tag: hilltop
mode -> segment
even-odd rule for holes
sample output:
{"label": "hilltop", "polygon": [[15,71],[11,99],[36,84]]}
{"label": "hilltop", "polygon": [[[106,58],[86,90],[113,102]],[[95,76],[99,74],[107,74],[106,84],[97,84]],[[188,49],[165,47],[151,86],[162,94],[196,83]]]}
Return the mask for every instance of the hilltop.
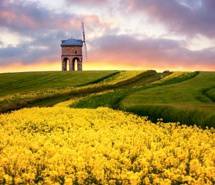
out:
{"label": "hilltop", "polygon": [[148,116],[151,120],[155,121],[161,117],[165,121],[178,121],[187,124],[197,124],[203,127],[208,126],[214,126],[215,110],[215,72],[166,72],[160,73],[152,71],[92,71],[76,72],[72,73],[68,72],[38,72],[10,73],[0,74],[0,111],[5,112],[25,107],[33,107],[35,106],[46,107],[65,104],[69,107],[85,108],[108,107],[119,109],[135,113],[141,115]]}

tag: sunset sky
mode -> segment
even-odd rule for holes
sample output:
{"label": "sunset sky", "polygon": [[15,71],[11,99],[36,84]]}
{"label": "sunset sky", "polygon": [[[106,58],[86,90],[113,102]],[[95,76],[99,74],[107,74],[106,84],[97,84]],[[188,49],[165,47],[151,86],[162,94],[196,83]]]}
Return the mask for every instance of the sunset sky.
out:
{"label": "sunset sky", "polygon": [[83,64],[84,70],[98,69],[130,69],[185,70],[215,70],[215,0],[0,0],[0,72],[25,71],[52,70],[61,70],[61,64],[60,59],[61,51],[60,46],[61,40],[71,38],[81,38],[81,21],[85,21],[88,50],[88,62]]}

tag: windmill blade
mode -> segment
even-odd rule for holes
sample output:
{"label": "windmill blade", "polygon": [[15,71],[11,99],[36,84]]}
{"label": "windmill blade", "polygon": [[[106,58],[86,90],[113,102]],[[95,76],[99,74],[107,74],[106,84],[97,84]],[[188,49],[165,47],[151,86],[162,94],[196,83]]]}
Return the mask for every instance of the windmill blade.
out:
{"label": "windmill blade", "polygon": [[83,41],[85,44],[86,40],[85,35],[85,31],[84,22],[82,22],[82,29]]}
{"label": "windmill blade", "polygon": [[83,39],[84,49],[85,61],[87,62],[88,57],[87,50],[86,38],[85,33],[85,29],[84,22],[82,22],[82,29]]}
{"label": "windmill blade", "polygon": [[85,62],[87,62],[88,58],[87,48],[86,41],[84,43],[85,58]]}

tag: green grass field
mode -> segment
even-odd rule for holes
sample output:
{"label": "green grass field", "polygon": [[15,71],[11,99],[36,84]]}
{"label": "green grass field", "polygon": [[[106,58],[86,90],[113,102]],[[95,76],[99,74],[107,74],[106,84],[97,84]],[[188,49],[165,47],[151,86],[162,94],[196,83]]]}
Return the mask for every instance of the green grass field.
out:
{"label": "green grass field", "polygon": [[73,103],[69,107],[86,108],[95,108],[100,106],[111,107],[116,109],[120,109],[141,115],[148,116],[151,120],[155,121],[161,117],[165,121],[176,121],[187,124],[197,124],[203,127],[207,126],[214,127],[215,123],[215,72],[170,72],[158,73],[154,71],[86,71],[84,72],[40,72],[10,73],[0,74],[0,112],[3,112],[29,106],[51,106],[70,99],[79,99]]}
{"label": "green grass field", "polygon": [[163,85],[170,84],[178,83],[193,77],[193,76],[197,74],[196,72],[194,73],[171,73],[173,74],[166,73],[160,73],[152,72],[151,70],[151,72],[141,78],[123,86],[112,91],[101,94],[96,94],[92,96],[87,96],[82,99],[74,105],[72,105],[78,108],[85,108],[83,107],[91,108],[95,108],[101,106],[105,106],[115,108],[120,108],[119,106],[120,102],[130,94],[131,94],[144,89],[147,89]]}
{"label": "green grass field", "polygon": [[192,73],[175,73],[154,81],[148,81],[147,78],[140,79],[143,83],[139,86],[136,85],[141,83],[138,81],[132,84],[134,88],[119,89],[104,94],[100,94],[93,96],[85,97],[74,105],[73,106],[81,108],[87,107],[88,108],[95,108],[101,106],[105,106],[124,110],[148,117],[154,121],[161,118],[168,122],[171,121],[176,121],[187,124],[197,124],[203,127],[208,126],[215,126],[215,105],[214,101],[215,95],[215,73],[211,72],[194,72]]}
{"label": "green grass field", "polygon": [[58,89],[65,88],[70,87],[68,88],[86,85],[92,83],[99,82],[99,81],[116,73],[116,71],[88,71],[86,72],[76,72],[72,73],[68,72],[34,72],[12,73],[6,73],[0,74],[0,96],[2,96],[17,93],[41,90],[52,89]]}
{"label": "green grass field", "polygon": [[39,104],[41,100],[44,100],[41,105],[46,102],[50,102],[52,98],[57,97],[59,98],[58,102],[59,101],[63,100],[69,92],[77,88],[81,88],[82,86],[86,86],[90,84],[94,84],[104,80],[104,79],[112,76],[118,73],[117,71],[88,71],[84,72],[76,72],[72,73],[68,72],[34,72],[12,73],[6,73],[0,74],[0,112],[3,112],[23,107],[28,105],[34,102]]}
{"label": "green grass field", "polygon": [[189,124],[199,123],[200,125],[207,126],[205,125],[213,126],[215,122],[215,106],[214,99],[215,73],[209,72],[201,72],[195,77],[176,84],[167,84],[163,86],[153,87],[155,88],[144,89],[136,92],[129,95],[120,102],[120,108],[134,112],[135,112],[141,115],[148,115],[151,119],[162,118],[166,121],[172,121],[170,120],[178,121]]}

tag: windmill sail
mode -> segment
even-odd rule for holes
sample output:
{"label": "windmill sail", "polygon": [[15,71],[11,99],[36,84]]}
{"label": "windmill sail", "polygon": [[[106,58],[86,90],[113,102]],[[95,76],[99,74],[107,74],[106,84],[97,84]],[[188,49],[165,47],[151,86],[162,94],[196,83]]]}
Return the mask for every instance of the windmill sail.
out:
{"label": "windmill sail", "polygon": [[87,62],[88,57],[87,59],[88,56],[87,55],[87,47],[86,42],[85,29],[84,22],[82,22],[82,29],[83,39],[84,49],[85,61]]}

